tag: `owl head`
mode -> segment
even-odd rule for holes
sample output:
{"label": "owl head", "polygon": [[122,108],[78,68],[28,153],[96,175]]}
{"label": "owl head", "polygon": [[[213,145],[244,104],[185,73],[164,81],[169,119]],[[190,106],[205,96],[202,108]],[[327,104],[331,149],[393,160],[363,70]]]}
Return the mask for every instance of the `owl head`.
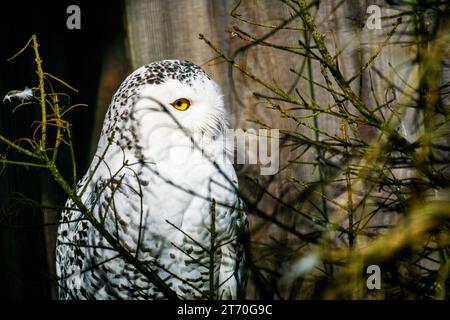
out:
{"label": "owl head", "polygon": [[191,62],[184,60],[163,60],[146,65],[133,72],[122,84],[114,96],[105,120],[104,133],[109,136],[109,132],[114,131],[115,139],[125,149],[133,151],[137,148],[146,149],[152,145],[154,150],[158,141],[165,141],[168,136],[181,131],[192,137],[204,136],[215,137],[221,134],[228,125],[227,117],[222,94],[219,86],[199,67]]}
{"label": "owl head", "polygon": [[148,126],[180,126],[194,134],[202,133],[207,134],[214,134],[226,127],[227,119],[222,94],[219,86],[199,67],[191,62],[184,60],[164,60],[149,64],[137,70],[133,78],[136,82],[141,84],[141,88],[138,93],[138,100],[134,108],[134,112],[137,117],[148,117]]}

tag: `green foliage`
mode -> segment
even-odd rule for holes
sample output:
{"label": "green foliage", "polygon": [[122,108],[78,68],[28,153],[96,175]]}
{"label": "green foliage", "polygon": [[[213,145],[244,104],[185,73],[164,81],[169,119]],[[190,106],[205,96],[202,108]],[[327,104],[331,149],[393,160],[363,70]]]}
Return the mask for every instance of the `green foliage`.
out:
{"label": "green foliage", "polygon": [[[159,276],[153,266],[140,262],[136,255],[123,246],[118,235],[110,233],[105,227],[104,222],[95,217],[92,212],[92,208],[88,208],[83,202],[81,197],[84,190],[80,193],[77,189],[76,172],[76,164],[69,120],[65,119],[70,111],[82,104],[68,105],[61,105],[60,96],[68,94],[54,92],[51,81],[57,81],[72,90],[76,90],[55,76],[44,71],[41,58],[38,50],[39,45],[34,34],[24,47],[10,59],[14,59],[24,51],[31,46],[34,52],[38,79],[38,85],[33,90],[33,100],[40,106],[40,119],[37,123],[32,137],[22,137],[16,141],[11,140],[0,134],[0,140],[9,148],[17,151],[23,156],[27,157],[27,161],[18,161],[5,154],[0,156],[0,162],[4,165],[16,165],[24,167],[37,167],[45,170],[51,174],[56,182],[64,191],[82,213],[84,218],[90,222],[95,228],[108,242],[118,255],[138,270],[168,298],[176,299],[178,297]],[[72,162],[73,180],[69,182],[63,176],[58,167],[57,161],[62,146],[66,146],[70,151]],[[50,127],[55,130],[50,140]],[[109,145],[105,151],[101,158],[107,152]],[[22,146],[26,141],[26,147]],[[64,208],[73,210],[73,208]]]}
{"label": "green foliage", "polygon": [[[217,54],[217,58],[229,64],[231,73],[236,70],[253,82],[258,104],[272,109],[273,118],[284,119],[287,129],[279,128],[286,149],[301,150],[295,159],[286,161],[284,169],[292,168],[290,176],[279,175],[280,182],[299,192],[289,204],[272,194],[284,212],[284,223],[280,220],[278,211],[263,214],[254,209],[258,204],[250,206],[249,213],[265,221],[265,226],[277,226],[282,236],[261,234],[253,227],[252,244],[252,280],[256,297],[301,298],[389,299],[393,298],[448,299],[450,242],[449,227],[450,212],[449,181],[450,148],[448,82],[443,81],[450,42],[449,5],[442,1],[413,1],[399,7],[396,14],[382,16],[385,35],[367,61],[359,60],[357,73],[347,76],[342,72],[342,64],[349,61],[337,44],[331,49],[332,36],[321,34],[318,13],[327,4],[315,2],[280,0],[280,6],[284,7],[287,16],[271,17],[272,21],[282,21],[276,25],[252,19],[238,12],[243,8],[241,1],[237,2],[231,13],[237,24],[229,33],[243,43],[230,56],[200,33],[200,38]],[[277,79],[265,79],[255,74],[242,57],[263,49],[267,51],[288,53],[292,58],[278,61],[280,69],[294,73],[302,82],[293,89],[279,85]],[[376,64],[387,49],[408,47],[413,56],[408,79],[401,77],[402,66],[389,65],[395,79],[377,69]],[[374,264],[380,266],[382,275],[380,291],[366,288],[367,267]],[[370,100],[355,89],[357,79],[370,89]],[[287,33],[296,35],[298,44],[277,44]],[[265,128],[273,128],[274,124],[252,118],[253,122]],[[312,173],[306,180],[297,165],[305,166]],[[321,101],[333,101],[328,106],[319,101],[318,91],[322,92]],[[327,119],[334,127],[324,126],[320,119]],[[383,102],[380,98],[380,87],[386,88]],[[345,2],[339,2],[333,10],[337,10]],[[322,78],[313,75],[319,69]],[[354,50],[363,51],[361,45]],[[371,132],[369,140],[365,132]]]}

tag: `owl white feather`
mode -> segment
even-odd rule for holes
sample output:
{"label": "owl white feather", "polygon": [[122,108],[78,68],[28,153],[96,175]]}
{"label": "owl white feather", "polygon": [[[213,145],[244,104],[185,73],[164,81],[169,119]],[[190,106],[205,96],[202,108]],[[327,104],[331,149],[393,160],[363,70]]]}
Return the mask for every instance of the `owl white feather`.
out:
{"label": "owl white feather", "polygon": [[[115,94],[106,115],[96,155],[88,171],[76,188],[84,204],[109,233],[119,240],[121,245],[158,274],[181,299],[222,298],[231,299],[242,298],[245,287],[245,258],[241,236],[247,231],[247,221],[237,190],[237,177],[227,153],[225,134],[228,122],[220,88],[202,69],[188,61],[164,60],[141,67],[126,79]],[[61,299],[161,299],[166,298],[146,277],[123,259],[100,234],[69,199],[58,230],[56,260]]]}

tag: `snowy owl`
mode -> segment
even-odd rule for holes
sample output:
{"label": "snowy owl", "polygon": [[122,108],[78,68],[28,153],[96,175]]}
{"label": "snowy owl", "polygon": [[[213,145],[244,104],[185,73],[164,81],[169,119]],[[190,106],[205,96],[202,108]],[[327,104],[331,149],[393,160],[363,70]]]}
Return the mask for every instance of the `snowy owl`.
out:
{"label": "snowy owl", "polygon": [[[188,61],[164,60],[141,67],[128,76],[113,97],[105,118],[96,154],[88,171],[77,186],[77,195],[99,224],[136,258],[159,276],[181,299],[219,298],[232,299],[242,298],[245,287],[245,257],[242,240],[247,231],[247,220],[237,190],[237,178],[227,151],[225,132],[228,126],[225,107],[219,86],[199,67]],[[82,214],[70,198],[62,215],[57,235],[56,260],[60,299],[163,299],[167,297],[147,277],[122,257],[106,239]]]}

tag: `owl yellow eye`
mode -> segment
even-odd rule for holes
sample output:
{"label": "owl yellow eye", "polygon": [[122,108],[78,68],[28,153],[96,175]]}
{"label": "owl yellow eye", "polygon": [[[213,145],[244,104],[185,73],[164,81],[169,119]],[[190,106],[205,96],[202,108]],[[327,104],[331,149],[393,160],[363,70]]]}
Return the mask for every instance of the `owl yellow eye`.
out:
{"label": "owl yellow eye", "polygon": [[180,98],[176,100],[172,103],[172,106],[178,110],[183,111],[187,110],[190,106],[190,104],[191,104],[189,100],[184,98]]}

